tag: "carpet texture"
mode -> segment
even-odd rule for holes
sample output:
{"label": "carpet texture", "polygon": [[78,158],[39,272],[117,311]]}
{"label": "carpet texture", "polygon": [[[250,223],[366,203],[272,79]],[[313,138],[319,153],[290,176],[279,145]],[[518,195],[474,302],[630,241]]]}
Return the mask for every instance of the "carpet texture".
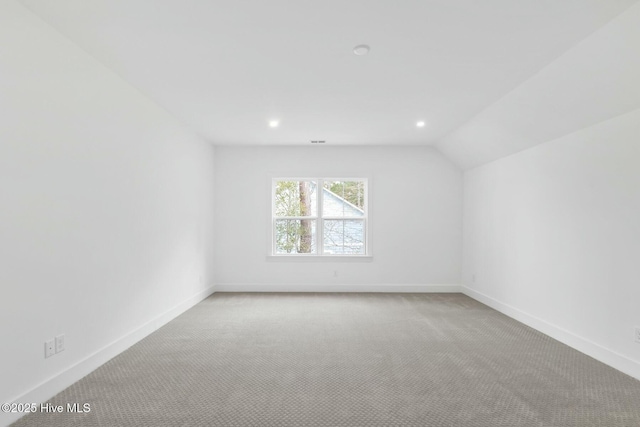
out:
{"label": "carpet texture", "polygon": [[215,294],[51,399],[50,404],[90,403],[90,413],[31,414],[14,423],[14,427],[41,426],[53,427],[88,426],[172,426],[279,427],[283,426],[382,427],[398,426],[435,427],[591,427],[640,427],[640,382],[592,359],[461,294]]}

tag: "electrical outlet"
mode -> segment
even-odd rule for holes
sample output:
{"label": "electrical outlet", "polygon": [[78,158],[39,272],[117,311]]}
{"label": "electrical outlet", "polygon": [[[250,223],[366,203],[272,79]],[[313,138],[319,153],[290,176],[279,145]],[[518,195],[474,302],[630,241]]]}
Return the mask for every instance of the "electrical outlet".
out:
{"label": "electrical outlet", "polygon": [[635,341],[639,343],[640,343],[640,327],[636,327],[635,330]]}
{"label": "electrical outlet", "polygon": [[55,353],[55,344],[54,340],[50,340],[45,342],[45,358],[48,358],[54,355]]}
{"label": "electrical outlet", "polygon": [[65,349],[65,336],[66,335],[62,334],[55,337],[55,353],[59,353]]}

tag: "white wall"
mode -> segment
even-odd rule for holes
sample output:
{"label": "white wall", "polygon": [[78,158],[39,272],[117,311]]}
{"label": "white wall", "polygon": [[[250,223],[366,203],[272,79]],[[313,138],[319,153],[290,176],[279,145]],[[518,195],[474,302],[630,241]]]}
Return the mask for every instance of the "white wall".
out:
{"label": "white wall", "polygon": [[[42,401],[211,291],[213,227],[213,148],[185,129],[163,111],[13,1],[0,2],[0,343],[0,402]],[[60,334],[66,334],[66,351],[45,360],[44,341]],[[0,426],[14,418],[2,413]]]}
{"label": "white wall", "polygon": [[635,377],[640,379],[640,344],[634,342],[634,328],[640,326],[640,145],[640,109],[467,172],[464,176],[464,264],[463,280],[468,294]]}
{"label": "white wall", "polygon": [[[427,285],[458,285],[460,281],[461,262],[462,180],[461,172],[434,149],[426,147],[346,147],[311,146],[307,147],[216,147],[216,191],[216,290],[428,290],[459,289],[455,287],[432,288]],[[303,261],[297,260],[274,261],[268,259],[270,216],[270,175],[279,176],[358,176],[370,178],[370,226],[373,258],[369,261]]]}

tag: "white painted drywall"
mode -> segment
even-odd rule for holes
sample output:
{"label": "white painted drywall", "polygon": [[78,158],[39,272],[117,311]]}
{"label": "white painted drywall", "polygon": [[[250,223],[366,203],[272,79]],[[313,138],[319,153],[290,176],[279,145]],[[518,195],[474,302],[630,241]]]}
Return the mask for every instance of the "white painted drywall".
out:
{"label": "white painted drywall", "polygon": [[[99,364],[101,351],[132,333],[157,321],[182,303],[207,294],[212,282],[214,148],[185,129],[170,116],[14,1],[0,2],[0,403],[49,396],[38,394],[39,387],[56,392],[45,384],[89,359]],[[44,342],[59,334],[66,334],[66,350],[45,361]],[[12,417],[1,414],[0,426]],[[71,375],[57,385],[73,380]]]}
{"label": "white painted drywall", "polygon": [[[255,147],[239,148],[217,146],[216,151],[215,179],[216,183],[216,285],[218,289],[269,290],[405,290],[402,285],[459,285],[461,262],[462,174],[459,170],[434,149],[427,147],[343,147],[315,146],[291,148],[283,147]],[[269,260],[268,255],[271,207],[270,186],[272,176],[365,177],[370,179],[370,234],[373,258],[367,261],[329,261]]]}
{"label": "white painted drywall", "polygon": [[495,160],[576,131],[594,124],[640,108],[640,21],[640,2],[585,39],[468,122],[437,143],[439,150],[462,168],[467,169]]}
{"label": "white painted drywall", "polygon": [[640,144],[640,109],[464,173],[464,265],[463,280],[469,294],[623,371],[640,378],[640,344],[634,341],[634,327],[640,326]]}

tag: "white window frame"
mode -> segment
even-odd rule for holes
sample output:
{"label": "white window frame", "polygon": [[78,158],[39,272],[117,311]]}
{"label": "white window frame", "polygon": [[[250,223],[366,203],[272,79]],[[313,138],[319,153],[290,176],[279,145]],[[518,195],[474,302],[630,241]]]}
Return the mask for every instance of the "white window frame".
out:
{"label": "white window frame", "polygon": [[[341,178],[326,177],[322,178],[312,177],[279,177],[271,177],[270,185],[271,189],[270,194],[271,203],[270,238],[270,251],[269,256],[276,258],[337,258],[341,259],[352,258],[371,258],[370,237],[370,220],[369,209],[370,205],[369,190],[369,179],[365,177],[353,177]],[[323,208],[323,197],[322,190],[326,181],[360,181],[364,183],[364,215],[359,217],[350,217],[322,216]],[[314,181],[317,186],[317,203],[315,216],[284,216],[276,217],[275,212],[275,195],[276,181]],[[347,220],[349,219],[355,219],[364,221],[364,254],[324,254],[324,220]],[[316,229],[316,243],[315,247],[316,253],[292,253],[282,254],[276,253],[276,245],[275,226],[276,220],[304,220],[302,219],[315,221]]]}

